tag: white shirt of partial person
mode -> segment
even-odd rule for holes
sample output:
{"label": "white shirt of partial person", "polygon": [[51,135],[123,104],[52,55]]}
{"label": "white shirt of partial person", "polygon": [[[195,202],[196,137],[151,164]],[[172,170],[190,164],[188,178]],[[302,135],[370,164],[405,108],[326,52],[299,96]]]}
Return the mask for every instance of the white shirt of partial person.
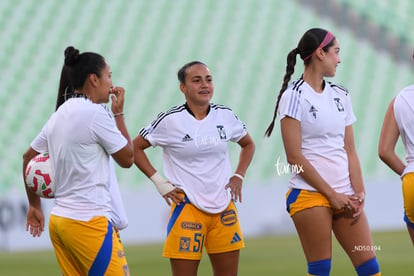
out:
{"label": "white shirt of partial person", "polygon": [[394,114],[398,127],[400,134],[401,139],[405,149],[405,157],[407,164],[406,168],[401,176],[414,171],[414,84],[403,89],[396,97],[394,103]]}

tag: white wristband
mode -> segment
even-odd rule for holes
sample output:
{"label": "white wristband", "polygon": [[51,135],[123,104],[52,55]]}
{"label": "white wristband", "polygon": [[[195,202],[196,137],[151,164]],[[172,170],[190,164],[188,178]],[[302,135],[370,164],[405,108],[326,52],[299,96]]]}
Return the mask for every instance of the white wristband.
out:
{"label": "white wristband", "polygon": [[237,173],[234,173],[233,176],[235,176],[242,180],[243,182],[244,179],[245,178],[241,175]]}
{"label": "white wristband", "polygon": [[157,171],[155,174],[150,177],[150,179],[154,184],[156,187],[159,193],[163,196],[168,193],[175,189],[175,187],[160,174]]}

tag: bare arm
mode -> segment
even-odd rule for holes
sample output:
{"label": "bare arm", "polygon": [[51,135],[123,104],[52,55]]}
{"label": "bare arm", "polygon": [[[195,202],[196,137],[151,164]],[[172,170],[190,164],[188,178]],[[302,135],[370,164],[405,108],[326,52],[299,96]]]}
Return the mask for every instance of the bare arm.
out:
{"label": "bare arm", "polygon": [[362,173],[359,158],[356,149],[354,141],[354,137],[352,125],[346,127],[345,132],[345,137],[344,146],[348,157],[349,169],[351,183],[355,193],[365,193],[365,189],[364,187]]}
{"label": "bare arm", "polygon": [[152,165],[147,156],[144,150],[151,146],[151,144],[140,135],[139,135],[133,140],[134,150],[134,162],[138,169],[139,169],[149,178],[153,175],[155,174],[156,170]]}
{"label": "bare arm", "polygon": [[[44,215],[41,206],[41,198],[28,188],[25,183],[25,188],[27,196],[29,203],[29,208],[27,212],[26,231],[30,230],[30,234],[34,237],[40,237],[44,229]],[[25,173],[27,166],[31,159],[40,152],[35,151],[32,147],[28,147],[30,148],[24,153],[23,158],[23,167],[22,165],[23,181],[24,183],[26,182],[25,177]]]}
{"label": "bare arm", "polygon": [[139,134],[133,141],[134,149],[134,162],[138,169],[140,169],[155,185],[160,193],[163,197],[169,206],[171,204],[171,200],[178,205],[185,199],[181,196],[184,192],[178,188],[174,188],[174,186],[166,180],[162,178],[162,176],[158,174],[156,169],[153,166],[149,160],[144,150],[152,145]]}
{"label": "bare arm", "polygon": [[124,99],[125,90],[121,87],[112,88],[115,94],[111,95],[112,101],[111,109],[115,117],[116,126],[124,137],[126,138],[127,144],[120,150],[112,154],[113,159],[123,168],[128,168],[132,166],[134,162],[134,152],[132,143],[126,126],[124,117],[123,113]]}
{"label": "bare arm", "polygon": [[344,147],[346,151],[348,158],[348,162],[350,178],[351,184],[355,193],[352,198],[354,202],[353,207],[355,212],[354,217],[358,216],[362,212],[364,204],[365,198],[365,186],[364,188],[362,173],[359,158],[356,149],[354,139],[353,129],[352,125],[345,127],[345,134]]}
{"label": "bare arm", "polygon": [[[238,143],[241,147],[241,153],[240,151],[239,161],[235,172],[243,177],[245,176],[247,169],[250,164],[254,154],[255,150],[255,145],[250,135],[246,134],[243,138],[238,141]],[[234,176],[230,178],[229,183],[224,188],[230,188],[233,199],[234,199],[236,203],[239,199],[240,203],[242,200],[242,192],[241,194],[243,180],[238,177]]]}
{"label": "bare arm", "polygon": [[397,155],[395,152],[395,147],[397,143],[400,134],[398,128],[395,118],[394,114],[394,110],[393,106],[395,99],[393,99],[389,105],[386,112],[381,131],[380,135],[378,151],[379,156],[382,161],[387,165],[395,172],[399,175],[401,175],[406,165],[404,163]]}
{"label": "bare arm", "polygon": [[342,209],[350,203],[350,198],[344,194],[339,194],[325,181],[307,159],[303,156],[301,148],[301,131],[300,122],[290,117],[286,117],[281,120],[281,125],[282,137],[284,145],[288,163],[294,165],[298,165],[302,166],[303,170],[300,174],[308,184],[324,195],[335,209]]}

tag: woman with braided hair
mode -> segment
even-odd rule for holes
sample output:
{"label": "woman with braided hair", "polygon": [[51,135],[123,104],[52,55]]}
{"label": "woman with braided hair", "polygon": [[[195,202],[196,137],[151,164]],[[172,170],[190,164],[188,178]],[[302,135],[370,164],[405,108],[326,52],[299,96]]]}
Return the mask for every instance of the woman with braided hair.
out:
{"label": "woman with braided hair", "polygon": [[[358,156],[356,151],[352,125],[356,120],[347,90],[323,79],[335,75],[336,67],[340,62],[338,41],[332,33],[324,29],[314,28],[305,32],[298,44],[287,56],[287,66],[283,84],[278,97],[272,121],[264,135],[270,136],[273,130],[276,117],[280,117],[281,132],[288,164],[302,168],[291,174],[286,200],[287,209],[295,225],[308,265],[308,275],[329,275],[331,266],[332,248],[332,231],[347,254],[359,275],[381,275],[377,261],[368,223],[364,210],[365,190]],[[304,72],[300,79],[288,84],[293,73],[298,53],[304,63]]]}

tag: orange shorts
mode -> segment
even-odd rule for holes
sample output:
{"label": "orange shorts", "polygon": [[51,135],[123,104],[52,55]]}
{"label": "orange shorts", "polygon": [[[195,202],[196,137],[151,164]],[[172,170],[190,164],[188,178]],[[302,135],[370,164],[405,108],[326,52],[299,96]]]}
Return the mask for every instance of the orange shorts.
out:
{"label": "orange shorts", "polygon": [[298,212],[307,209],[315,207],[324,207],[331,208],[335,214],[339,214],[345,211],[341,210],[333,209],[329,202],[326,197],[319,192],[293,188],[289,190],[286,194],[286,208],[288,213],[292,216]]}
{"label": "orange shorts", "polygon": [[412,228],[414,228],[414,173],[409,173],[405,175],[404,176],[402,180],[402,188],[404,204],[404,219],[407,224],[408,225]]}
{"label": "orange shorts", "polygon": [[123,247],[118,233],[105,216],[94,217],[88,221],[80,221],[58,216],[51,214],[49,224],[49,233],[61,271],[63,275],[118,275],[122,276],[129,275],[129,270]]}
{"label": "orange shorts", "polygon": [[164,245],[163,256],[168,258],[172,258],[192,260],[200,260],[202,256],[203,247],[205,247],[208,254],[220,253],[238,250],[245,247],[238,216],[237,210],[232,200],[229,205],[223,212],[216,214],[211,214],[203,212],[190,203],[186,197],[186,202],[179,205],[172,204],[167,232],[167,237]]}

